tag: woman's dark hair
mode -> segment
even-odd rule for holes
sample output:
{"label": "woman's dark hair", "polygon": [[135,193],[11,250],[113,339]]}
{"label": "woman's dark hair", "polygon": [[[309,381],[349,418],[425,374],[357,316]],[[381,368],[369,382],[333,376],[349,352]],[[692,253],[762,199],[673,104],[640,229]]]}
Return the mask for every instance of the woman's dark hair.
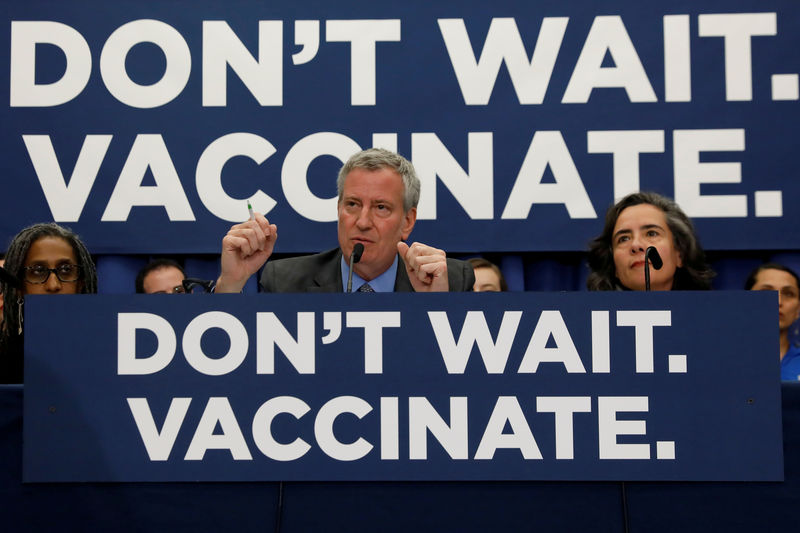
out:
{"label": "woman's dark hair", "polygon": [[745,290],[751,290],[755,284],[759,273],[764,270],[776,270],[785,272],[789,274],[794,278],[796,284],[800,289],[800,279],[796,273],[790,268],[778,263],[769,262],[761,265],[754,269],[749,275],[745,283]]}
{"label": "woman's dark hair", "polygon": [[642,204],[652,205],[664,212],[667,224],[673,236],[674,246],[680,255],[683,266],[677,269],[673,281],[672,290],[709,290],[715,273],[706,262],[704,253],[695,234],[692,222],[674,201],[653,192],[636,192],[628,195],[609,208],[606,213],[603,232],[589,243],[588,262],[591,272],[587,280],[587,286],[590,291],[619,290],[624,289],[616,275],[612,246],[613,231],[619,216],[626,208]]}
{"label": "woman's dark hair", "polygon": [[[19,232],[13,239],[7,249],[5,261],[5,269],[21,281],[23,277],[23,271],[25,259],[32,244],[39,239],[45,237],[56,237],[61,238],[70,244],[75,254],[77,263],[80,268],[80,286],[79,293],[97,293],[97,278],[95,266],[87,249],[78,236],[69,229],[53,223],[39,223],[26,228]],[[0,333],[0,347],[13,336],[17,336],[20,323],[20,307],[17,303],[22,295],[20,291],[8,283],[3,288],[4,301],[3,316],[3,327]]]}

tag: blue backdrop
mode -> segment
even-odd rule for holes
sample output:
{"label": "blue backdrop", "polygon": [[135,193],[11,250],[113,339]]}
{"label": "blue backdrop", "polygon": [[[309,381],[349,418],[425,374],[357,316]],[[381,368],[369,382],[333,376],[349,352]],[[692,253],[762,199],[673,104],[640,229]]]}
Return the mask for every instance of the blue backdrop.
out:
{"label": "blue backdrop", "polygon": [[423,183],[418,225],[411,238],[458,252],[582,250],[601,225],[602,214],[615,197],[639,188],[674,196],[696,223],[706,249],[795,249],[800,229],[787,221],[800,194],[793,132],[798,118],[798,42],[800,14],[793,1],[614,2],[499,2],[487,3],[439,2],[368,3],[358,1],[267,4],[256,2],[34,2],[4,4],[0,56],[2,115],[2,184],[9,198],[0,214],[0,241],[5,242],[26,224],[50,219],[69,225],[86,239],[93,253],[214,253],[230,223],[246,218],[246,198],[281,228],[277,253],[321,250],[334,245],[335,174],[342,161],[357,149],[375,145],[395,148],[414,161]]}

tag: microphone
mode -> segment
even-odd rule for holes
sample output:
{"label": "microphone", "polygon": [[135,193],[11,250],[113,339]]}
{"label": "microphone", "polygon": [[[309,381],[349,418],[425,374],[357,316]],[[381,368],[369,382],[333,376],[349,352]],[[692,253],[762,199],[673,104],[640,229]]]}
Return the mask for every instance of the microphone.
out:
{"label": "microphone", "polygon": [[18,279],[8,271],[2,267],[0,267],[0,281],[1,281],[15,288],[20,288],[20,283]]}
{"label": "microphone", "polygon": [[652,263],[654,269],[659,270],[663,267],[663,262],[658,251],[654,246],[649,246],[645,252],[645,290],[650,292],[650,264]]}
{"label": "microphone", "polygon": [[364,245],[361,243],[357,243],[353,248],[350,257],[349,266],[349,270],[346,293],[352,292],[352,279],[353,275],[354,265],[359,262],[363,253],[364,249]]}

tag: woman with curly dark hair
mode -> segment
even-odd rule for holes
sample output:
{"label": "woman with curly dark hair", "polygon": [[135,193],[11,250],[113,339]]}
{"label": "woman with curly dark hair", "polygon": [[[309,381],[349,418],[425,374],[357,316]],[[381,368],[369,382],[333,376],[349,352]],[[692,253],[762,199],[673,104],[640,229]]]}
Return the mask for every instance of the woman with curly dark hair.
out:
{"label": "woman with curly dark hair", "polygon": [[5,269],[19,280],[19,288],[7,282],[3,287],[4,304],[2,326],[0,330],[0,383],[23,383],[23,318],[24,296],[34,294],[72,294],[97,292],[97,278],[95,266],[88,251],[77,235],[68,229],[53,223],[41,223],[25,228],[15,236],[8,248],[5,259]]}
{"label": "woman with curly dark hair", "polygon": [[608,209],[602,233],[590,243],[588,262],[592,271],[587,281],[587,288],[592,291],[613,290],[645,290],[644,258],[645,250],[651,246],[655,246],[664,263],[660,270],[651,269],[651,290],[710,290],[711,280],[715,274],[705,260],[705,255],[699,243],[690,220],[674,201],[655,193],[638,192],[630,194]]}

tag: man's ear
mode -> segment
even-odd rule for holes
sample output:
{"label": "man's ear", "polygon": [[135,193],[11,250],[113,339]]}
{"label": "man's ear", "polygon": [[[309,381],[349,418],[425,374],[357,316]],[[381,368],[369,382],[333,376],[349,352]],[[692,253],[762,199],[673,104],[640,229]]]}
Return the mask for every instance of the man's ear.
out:
{"label": "man's ear", "polygon": [[417,213],[416,207],[413,207],[405,213],[404,218],[402,230],[402,240],[407,240],[411,233],[415,224]]}

